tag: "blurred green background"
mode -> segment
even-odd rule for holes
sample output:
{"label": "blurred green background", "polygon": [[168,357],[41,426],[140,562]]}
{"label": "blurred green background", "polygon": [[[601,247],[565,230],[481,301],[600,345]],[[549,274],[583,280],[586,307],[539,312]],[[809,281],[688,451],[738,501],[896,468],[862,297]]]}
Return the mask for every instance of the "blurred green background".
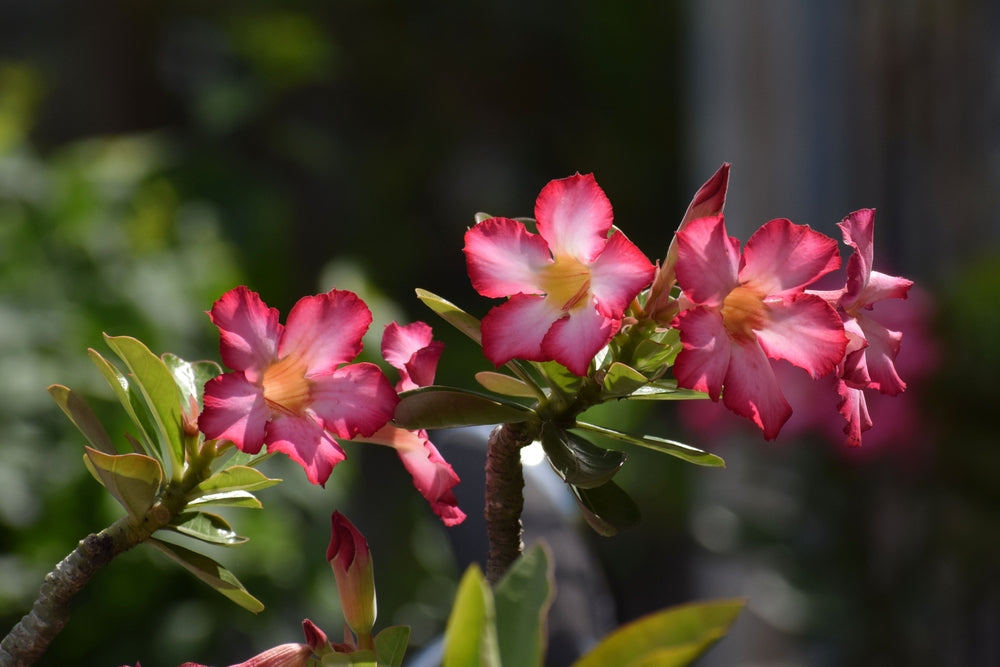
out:
{"label": "blurred green background", "polygon": [[[609,541],[583,534],[609,584],[617,621],[698,597],[748,595],[751,606],[705,665],[1000,665],[1000,454],[992,386],[1000,368],[1000,228],[996,217],[1000,196],[1000,9],[987,2],[758,2],[397,3],[374,0],[229,3],[5,0],[0,9],[0,626],[8,629],[28,609],[42,578],[83,536],[113,521],[121,512],[81,466],[82,441],[44,391],[55,382],[87,394],[109,423],[125,428],[85,350],[105,351],[100,333],[139,336],[153,351],[216,359],[218,338],[203,312],[230,286],[244,282],[284,313],[300,296],[337,287],[356,290],[376,312],[370,352],[388,320],[427,320],[447,344],[438,379],[470,387],[472,371],[488,368],[473,346],[421,307],[412,289],[427,288],[482,316],[490,305],[474,293],[465,278],[461,236],[476,212],[531,216],[535,195],[549,179],[592,170],[615,206],[616,223],[653,259],[661,257],[692,193],[724,160],[734,163],[726,223],[742,239],[770,217],[786,217],[836,236],[835,223],[857,207],[877,207],[879,268],[917,280],[910,317],[898,311],[910,390],[903,401],[880,403],[865,451],[846,452],[834,430],[791,424],[777,444],[723,420],[720,406],[679,415],[671,406],[607,415],[621,426],[677,437],[726,457],[727,471],[704,470],[636,451],[618,478],[644,511],[643,525]],[[325,552],[332,509],[344,511],[372,540],[382,624],[410,623],[417,647],[441,632],[464,559],[388,450],[354,446],[325,489],[311,487],[286,460],[267,464],[286,483],[260,493],[266,511],[232,517],[250,543],[219,556],[268,607],[259,617],[244,612],[150,550],[141,547],[113,562],[77,599],[73,618],[41,664],[227,663],[300,636],[299,621],[308,616],[337,638],[340,618]],[[798,414],[834,414],[833,397],[788,385]],[[470,518],[481,513],[472,482],[459,496]]]}

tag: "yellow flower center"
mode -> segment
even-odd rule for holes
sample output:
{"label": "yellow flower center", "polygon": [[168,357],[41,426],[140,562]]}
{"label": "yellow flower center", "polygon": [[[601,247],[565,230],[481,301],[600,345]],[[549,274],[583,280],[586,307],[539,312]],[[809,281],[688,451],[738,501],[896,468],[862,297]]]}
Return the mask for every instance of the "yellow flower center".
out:
{"label": "yellow flower center", "polygon": [[755,340],[753,330],[763,328],[767,310],[767,306],[760,295],[749,288],[738,286],[731,291],[724,301],[721,311],[725,327],[733,338],[740,341],[747,342]]}
{"label": "yellow flower center", "polygon": [[305,376],[306,364],[293,356],[289,356],[279,360],[266,369],[263,376],[263,391],[265,400],[271,409],[294,414],[302,414],[304,408],[311,403],[311,383]]}
{"label": "yellow flower center", "polygon": [[567,312],[586,303],[585,298],[589,292],[591,282],[589,268],[571,256],[557,256],[554,262],[546,267],[541,274],[540,286],[551,300],[560,305],[562,311]]}

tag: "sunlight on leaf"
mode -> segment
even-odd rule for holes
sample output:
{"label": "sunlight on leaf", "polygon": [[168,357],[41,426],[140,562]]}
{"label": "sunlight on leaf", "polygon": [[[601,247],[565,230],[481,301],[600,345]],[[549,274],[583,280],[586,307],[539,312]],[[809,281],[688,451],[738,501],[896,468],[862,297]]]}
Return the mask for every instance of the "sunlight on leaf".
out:
{"label": "sunlight on leaf", "polygon": [[481,345],[480,321],[454,304],[428,291],[421,289],[416,289],[416,295],[423,303],[457,329],[468,336],[477,343]]}
{"label": "sunlight on leaf", "polygon": [[454,604],[446,626],[442,667],[501,667],[496,626],[494,599],[488,583],[478,566],[472,565],[466,571],[459,585]]}
{"label": "sunlight on leaf", "polygon": [[400,401],[396,408],[394,420],[398,426],[408,429],[427,429],[526,422],[537,416],[533,410],[517,403],[506,401],[475,392],[447,387],[428,386],[401,393]]}
{"label": "sunlight on leaf", "polygon": [[254,613],[258,613],[264,609],[264,605],[249,593],[234,575],[214,560],[208,557],[175,544],[169,544],[155,538],[150,538],[145,542],[157,549],[182,566],[201,580],[243,608]]}

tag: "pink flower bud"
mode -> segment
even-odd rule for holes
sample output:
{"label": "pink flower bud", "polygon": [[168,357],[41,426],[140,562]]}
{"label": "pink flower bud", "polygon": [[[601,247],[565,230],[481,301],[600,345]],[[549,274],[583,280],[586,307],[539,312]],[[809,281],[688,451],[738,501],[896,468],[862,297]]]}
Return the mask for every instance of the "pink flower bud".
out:
{"label": "pink flower bud", "polygon": [[362,534],[339,511],[332,514],[332,534],[327,556],[335,576],[343,612],[348,625],[357,636],[362,647],[370,640],[370,636],[377,614],[373,569],[368,544]]}

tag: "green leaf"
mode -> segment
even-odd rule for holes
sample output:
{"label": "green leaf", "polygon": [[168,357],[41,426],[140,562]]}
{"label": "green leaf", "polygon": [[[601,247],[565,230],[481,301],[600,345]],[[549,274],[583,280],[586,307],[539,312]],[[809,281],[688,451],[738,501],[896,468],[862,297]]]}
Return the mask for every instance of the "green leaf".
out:
{"label": "green leaf", "polygon": [[324,654],[320,664],[327,665],[357,667],[379,667],[375,654],[372,650],[365,649],[347,653],[332,652]]}
{"label": "green leaf", "polygon": [[538,395],[522,380],[506,374],[490,371],[483,371],[475,374],[476,381],[487,390],[506,396],[534,398],[538,398]]}
{"label": "green leaf", "polygon": [[398,426],[408,429],[427,429],[523,422],[535,417],[535,411],[520,404],[461,389],[433,385],[401,393],[394,420]]}
{"label": "green leaf", "polygon": [[170,371],[178,388],[181,393],[183,404],[186,410],[189,397],[194,399],[197,405],[202,405],[204,386],[206,382],[222,373],[222,369],[216,362],[208,361],[189,362],[175,355],[168,353],[162,356],[162,360]]}
{"label": "green leaf", "polygon": [[674,456],[695,464],[710,467],[725,467],[725,462],[721,457],[679,442],[649,435],[641,436],[634,436],[584,422],[577,422],[574,427],[586,430],[612,438]]}
{"label": "green leaf", "polygon": [[219,493],[206,494],[192,500],[187,503],[188,508],[194,508],[206,506],[224,506],[257,509],[262,509],[262,503],[252,494],[244,490],[233,490]]}
{"label": "green leaf", "polygon": [[542,666],[545,655],[547,635],[547,615],[554,596],[553,567],[548,549],[539,543],[525,551],[511,566],[498,583],[494,592],[499,650],[502,665]]}
{"label": "green leaf", "polygon": [[228,522],[220,516],[202,511],[182,512],[177,515],[166,528],[199,540],[213,544],[232,546],[245,543],[249,538],[237,535]]}
{"label": "green leaf", "polygon": [[254,613],[258,613],[264,609],[264,605],[249,593],[234,575],[214,560],[208,557],[175,544],[169,544],[155,538],[148,538],[147,543],[156,548],[223,595],[245,609]]}
{"label": "green leaf", "polygon": [[692,389],[678,388],[675,380],[661,380],[651,382],[644,386],[638,388],[623,398],[630,400],[700,400],[709,398],[708,394]]}
{"label": "green leaf", "polygon": [[607,371],[603,383],[603,395],[610,397],[619,397],[629,395],[649,382],[648,378],[640,372],[620,362],[614,362]]}
{"label": "green leaf", "polygon": [[159,462],[148,456],[132,453],[111,455],[86,446],[84,460],[90,470],[133,518],[140,520],[150,508],[159,492],[163,479],[163,472]]}
{"label": "green leaf", "polygon": [[641,515],[637,506],[628,494],[615,483],[610,481],[598,487],[590,488],[571,487],[586,521],[598,534],[608,537],[613,536],[625,529],[635,526],[640,521]]}
{"label": "green leaf", "polygon": [[745,600],[728,599],[681,605],[648,615],[621,627],[606,637],[592,650],[574,663],[571,667],[604,667],[611,665],[627,667],[679,667],[689,664],[724,636],[745,604]]}
{"label": "green leaf", "polygon": [[75,392],[62,385],[52,385],[47,389],[57,404],[93,447],[106,454],[115,455],[117,451],[109,435],[87,402]]}
{"label": "green leaf", "polygon": [[596,446],[580,436],[568,432],[546,421],[542,429],[541,442],[546,454],[554,469],[565,482],[579,487],[590,488],[599,486],[610,480],[624,464],[627,456],[624,452],[606,449]]}
{"label": "green leaf", "polygon": [[550,361],[542,363],[535,362],[535,366],[547,380],[550,387],[554,390],[558,391],[567,396],[571,396],[576,394],[582,386],[583,379],[570,371],[562,365],[554,361]]}
{"label": "green leaf", "polygon": [[134,338],[126,336],[113,337],[105,335],[106,342],[125,363],[135,380],[153,419],[160,446],[165,458],[172,462],[175,475],[180,473],[184,459],[184,443],[182,405],[179,390],[172,374],[163,361],[155,355],[142,343]]}
{"label": "green leaf", "polygon": [[379,632],[374,638],[379,667],[400,667],[406,652],[411,629],[407,626],[390,626]]}
{"label": "green leaf", "polygon": [[490,588],[478,566],[472,564],[462,577],[445,631],[442,667],[501,667],[496,627],[494,599]]}
{"label": "green leaf", "polygon": [[191,498],[196,498],[201,496],[239,490],[248,491],[254,491],[267,488],[281,482],[281,479],[269,478],[257,469],[245,466],[236,465],[223,469],[202,482],[195,488]]}
{"label": "green leaf", "polygon": [[131,441],[134,447],[137,441],[144,452],[158,459],[163,463],[162,452],[153,445],[155,441],[151,438],[152,428],[149,417],[149,411],[132,382],[113,365],[93,349],[89,349],[88,354],[112,389],[122,406],[138,430],[140,439]]}
{"label": "green leaf", "polygon": [[663,371],[667,366],[672,365],[681,348],[680,338],[678,330],[672,328],[665,331],[657,331],[639,341],[632,356],[632,366],[642,372],[656,374]]}
{"label": "green leaf", "polygon": [[454,304],[428,291],[417,288],[416,293],[417,297],[432,310],[457,329],[481,345],[480,321]]}

